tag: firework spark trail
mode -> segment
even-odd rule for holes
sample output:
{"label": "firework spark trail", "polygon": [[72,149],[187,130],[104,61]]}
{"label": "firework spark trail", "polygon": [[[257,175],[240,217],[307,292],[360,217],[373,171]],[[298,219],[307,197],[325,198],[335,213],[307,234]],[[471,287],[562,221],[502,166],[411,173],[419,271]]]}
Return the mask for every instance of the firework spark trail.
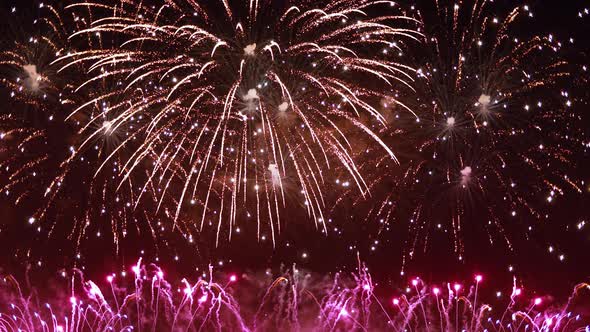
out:
{"label": "firework spark trail", "polygon": [[[522,288],[515,283],[502,316],[497,316],[503,311],[494,311],[495,307],[503,308],[503,301],[494,300],[498,305],[478,304],[482,302],[477,289],[484,281],[482,275],[475,275],[475,285],[467,289],[460,283],[448,283],[445,287],[429,286],[418,278],[414,278],[404,292],[390,300],[374,295],[375,287],[365,266],[361,264],[357,273],[349,275],[338,275],[332,280],[317,278],[294,267],[275,279],[267,273],[262,277],[255,275],[229,275],[225,284],[214,281],[212,268],[193,285],[184,278],[176,287],[164,278],[164,272],[155,265],[142,265],[141,260],[131,268],[131,274],[118,276],[111,274],[106,277],[106,286],[85,279],[81,271],[73,270],[70,280],[71,288],[44,303],[41,295],[25,295],[18,282],[11,275],[0,279],[0,329],[13,330],[68,332],[88,330],[174,330],[193,331],[212,329],[216,330],[269,331],[279,328],[291,331],[306,329],[328,331],[340,329],[414,331],[427,329],[479,331],[484,329],[498,331],[528,331],[571,330],[581,331],[588,328],[588,318],[574,313],[580,308],[574,304],[578,299],[587,295],[590,290],[589,284],[578,284],[565,306],[549,305],[543,297],[526,299]],[[250,308],[243,306],[250,300],[240,297],[239,288],[245,288],[245,294],[264,293],[262,300],[256,300],[256,314],[249,314]]]}
{"label": "firework spark trail", "polygon": [[[383,100],[383,113],[392,112],[391,126],[376,131],[385,143],[405,152],[409,156],[401,160],[402,168],[392,167],[386,159],[369,145],[353,154],[355,159],[365,159],[358,170],[380,168],[367,182],[373,193],[369,204],[359,198],[354,200],[355,205],[370,205],[366,220],[381,220],[382,229],[390,229],[392,221],[406,219],[410,235],[406,243],[404,256],[411,259],[421,246],[426,250],[431,233],[441,231],[451,233],[455,254],[460,261],[465,255],[465,237],[478,227],[481,218],[490,243],[502,242],[512,250],[520,237],[528,238],[540,228],[539,223],[550,218],[547,205],[569,193],[582,193],[583,182],[567,174],[576,168],[570,157],[584,148],[584,135],[572,134],[579,131],[580,114],[574,111],[569,81],[575,70],[561,56],[562,44],[552,35],[523,37],[516,34],[519,24],[527,24],[535,16],[527,5],[517,6],[504,16],[495,12],[496,8],[490,1],[475,0],[459,2],[437,1],[433,12],[426,3],[415,7],[424,27],[424,46],[411,55],[418,69],[415,84],[417,101],[408,104],[418,115],[417,119],[401,112]],[[408,201],[415,207],[411,215],[397,210]],[[349,201],[350,191],[346,191],[339,201],[339,206]],[[399,144],[404,141],[410,142],[406,148]],[[391,95],[408,94],[400,90]]]}

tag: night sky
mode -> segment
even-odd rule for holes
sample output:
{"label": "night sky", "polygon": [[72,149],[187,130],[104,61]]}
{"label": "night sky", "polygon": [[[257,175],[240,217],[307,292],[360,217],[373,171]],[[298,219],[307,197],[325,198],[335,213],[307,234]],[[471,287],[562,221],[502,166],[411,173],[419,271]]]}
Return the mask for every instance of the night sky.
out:
{"label": "night sky", "polygon": [[[84,70],[74,65],[60,75],[51,65],[52,51],[36,51],[49,56],[43,60],[48,77],[47,97],[20,91],[15,77],[23,77],[23,70],[12,63],[0,63],[1,134],[14,127],[44,131],[43,138],[26,144],[26,152],[17,154],[20,135],[9,136],[0,141],[0,188],[12,182],[18,166],[43,155],[44,161],[24,172],[37,172],[11,188],[0,200],[0,272],[23,276],[29,266],[33,280],[53,279],[62,269],[81,268],[89,278],[103,278],[108,272],[126,270],[141,257],[162,267],[172,279],[199,275],[210,264],[220,271],[242,273],[293,265],[321,274],[356,270],[358,256],[369,268],[376,283],[398,287],[414,275],[433,282],[471,279],[474,272],[486,275],[488,292],[511,285],[513,275],[528,289],[565,298],[577,282],[590,282],[590,177],[588,105],[590,72],[583,72],[583,66],[590,65],[589,15],[578,16],[588,4],[572,1],[540,1],[527,3],[536,16],[529,23],[518,23],[508,34],[521,39],[551,35],[563,45],[556,54],[567,61],[567,75],[531,92],[516,93],[504,103],[521,110],[523,101],[544,99],[544,121],[556,114],[557,122],[544,126],[541,135],[521,139],[498,135],[480,143],[469,140],[471,127],[480,118],[459,123],[469,129],[457,135],[456,152],[463,148],[471,158],[483,164],[497,155],[510,160],[531,147],[527,139],[545,141],[551,154],[568,166],[562,169],[551,163],[538,168],[515,166],[500,174],[503,179],[525,183],[517,192],[548,218],[536,220],[517,205],[518,215],[510,220],[510,209],[499,203],[502,192],[496,187],[480,195],[478,189],[463,197],[431,185],[427,192],[419,192],[424,186],[408,185],[399,180],[422,153],[417,147],[426,142],[428,134],[440,138],[447,134],[431,133],[428,120],[417,125],[413,117],[398,107],[391,113],[401,119],[391,123],[392,132],[376,129],[377,122],[366,115],[358,118],[378,133],[400,160],[402,165],[383,164],[383,148],[341,117],[336,123],[349,139],[362,174],[371,185],[370,194],[363,202],[352,178],[333,156],[333,168],[323,171],[329,184],[317,190],[325,197],[324,210],[328,234],[309,217],[297,188],[286,195],[287,203],[280,213],[281,230],[275,234],[275,246],[266,225],[258,235],[255,219],[243,217],[255,209],[255,196],[250,192],[246,203],[238,199],[236,223],[231,240],[224,225],[216,245],[219,202],[215,200],[203,220],[211,226],[172,230],[183,175],[176,174],[167,197],[158,212],[153,211],[157,203],[146,198],[136,210],[122,208],[120,213],[100,213],[104,207],[124,206],[113,198],[135,202],[124,190],[114,193],[121,180],[109,169],[93,178],[97,165],[125,139],[95,139],[86,147],[82,147],[90,132],[102,130],[100,125],[82,129],[96,113],[65,117],[97,94],[119,92],[107,101],[112,105],[127,103],[122,87],[112,82],[87,86],[85,90],[73,92],[84,80]],[[60,38],[41,23],[30,23],[47,13],[36,0],[2,1],[2,52],[15,50],[15,42],[42,35]],[[433,111],[427,106],[432,86],[417,80],[415,93],[400,85],[382,89],[378,79],[367,80],[364,73],[353,73],[341,78],[357,87],[392,95],[419,112]],[[414,68],[436,68],[429,51],[414,41],[401,41],[404,54],[394,60]],[[185,223],[201,224],[202,207],[212,169],[205,169],[204,182],[197,187],[197,204],[184,198],[179,218]],[[107,49],[129,38],[126,34],[104,33],[102,42],[72,38],[66,50]],[[546,185],[537,183],[538,178],[554,179],[565,175],[580,187],[580,191],[557,185],[564,190],[548,203]],[[467,204],[462,217],[461,252],[454,250],[451,201],[458,200]],[[437,15],[430,1],[419,1],[414,5],[401,1],[404,13],[431,22]],[[482,226],[490,219],[490,207],[512,241],[512,249]],[[398,207],[384,224],[375,212],[379,203],[391,192],[393,204]],[[140,189],[156,155],[166,145],[160,141],[152,154],[138,164]],[[409,221],[419,204],[428,213],[422,230],[414,234]],[[506,117],[490,126],[529,128],[534,125],[527,116],[513,121]],[[43,193],[49,184],[69,167],[56,197],[52,202]],[[489,3],[489,12],[504,17],[514,6],[513,0]],[[301,122],[277,126],[279,134],[288,132],[282,145],[299,140],[290,130]],[[549,58],[520,63],[527,71],[550,72],[536,67],[548,65]],[[230,89],[222,71],[207,83],[222,91]],[[144,49],[172,53],[178,40],[162,46],[143,45]],[[287,186],[298,187],[298,179],[291,165],[284,179]],[[218,6],[210,18],[215,29],[225,29]],[[272,174],[273,163],[254,166],[251,174]],[[85,159],[66,166],[61,163],[71,155],[71,146]],[[472,180],[463,161],[456,171],[461,183]],[[447,26],[427,25],[419,30],[433,36]],[[126,162],[139,145],[125,146],[120,161]],[[384,48],[379,45],[359,47],[362,57]],[[257,101],[278,107],[274,97],[262,95]],[[65,31],[73,33],[72,17],[64,15]],[[189,133],[181,145],[197,137],[180,125],[177,133]],[[131,132],[144,125],[139,121],[120,127]],[[272,13],[286,6],[282,0],[265,9]],[[491,165],[485,179],[479,178],[477,188],[495,175]],[[499,88],[515,91],[521,83],[517,80]],[[62,14],[66,1],[49,1]],[[293,67],[308,65],[303,57],[287,64]],[[221,63],[235,60],[219,48]],[[301,92],[301,103],[320,104]],[[427,245],[418,245],[409,258],[413,240],[422,243],[427,235]],[[341,75],[328,67],[319,76]],[[191,169],[185,158],[173,167]],[[246,15],[248,10],[238,6],[236,16]],[[275,65],[255,63],[269,71]],[[162,103],[149,106],[151,111],[164,107]],[[341,178],[351,182],[349,187],[340,184]],[[274,32],[251,30],[265,36]],[[164,89],[171,89],[175,84],[164,83]],[[138,94],[128,91],[130,101]],[[139,66],[147,57],[129,66]],[[48,206],[43,218],[38,212]],[[155,231],[147,225],[158,223]],[[466,18],[458,26],[468,26]],[[253,124],[263,121],[253,116]],[[107,194],[101,198],[102,185]],[[558,92],[568,91],[567,98]],[[571,106],[562,107],[567,99]]]}

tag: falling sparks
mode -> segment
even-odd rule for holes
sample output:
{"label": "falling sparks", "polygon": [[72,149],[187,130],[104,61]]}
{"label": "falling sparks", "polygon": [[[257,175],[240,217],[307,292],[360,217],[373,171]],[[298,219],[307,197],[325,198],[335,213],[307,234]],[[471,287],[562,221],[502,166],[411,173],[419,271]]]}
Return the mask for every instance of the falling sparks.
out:
{"label": "falling sparks", "polygon": [[[109,214],[116,242],[125,235],[127,226],[141,214],[153,215],[147,223],[153,234],[165,229],[181,232],[187,238],[209,225],[216,231],[216,244],[226,235],[229,240],[238,226],[253,215],[258,239],[267,233],[275,245],[284,209],[302,206],[307,217],[325,233],[326,191],[329,173],[338,166],[347,170],[349,182],[362,197],[368,195],[368,186],[351,152],[351,142],[359,135],[375,142],[390,159],[396,160],[393,151],[363,119],[367,116],[380,122],[379,128],[388,127],[384,117],[376,106],[386,95],[384,89],[400,86],[411,87],[414,70],[403,60],[371,49],[376,45],[389,45],[392,40],[418,42],[421,37],[416,20],[404,15],[387,1],[331,1],[315,7],[303,2],[280,10],[259,1],[243,2],[250,10],[243,12],[239,3],[174,0],[159,8],[148,1],[90,3],[81,1],[70,3],[60,12],[48,6],[50,24],[68,32],[55,36],[51,56],[40,66],[25,59],[15,61],[16,54],[7,52],[5,64],[18,63],[25,74],[21,81],[32,90],[42,90],[46,80],[58,86],[64,121],[76,129],[69,155],[47,187],[45,197],[49,202],[34,215],[40,221],[45,218],[55,200],[65,193],[62,184],[68,182],[78,168],[87,172],[90,196],[100,198],[101,208],[86,212],[81,221],[80,235],[87,234],[97,214],[103,218]],[[54,81],[42,71],[47,64],[59,79]],[[390,99],[391,103],[412,112],[400,99]],[[369,80],[375,81],[370,87],[362,83]]]}

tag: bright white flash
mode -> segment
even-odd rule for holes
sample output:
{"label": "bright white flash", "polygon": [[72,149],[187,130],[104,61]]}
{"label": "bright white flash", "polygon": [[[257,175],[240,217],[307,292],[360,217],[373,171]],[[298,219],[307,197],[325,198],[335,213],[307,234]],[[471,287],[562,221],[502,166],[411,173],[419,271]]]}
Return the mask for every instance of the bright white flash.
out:
{"label": "bright white flash", "polygon": [[288,109],[289,105],[287,102],[284,102],[280,104],[278,108],[279,111],[284,112]]}
{"label": "bright white flash", "polygon": [[466,185],[469,181],[471,177],[472,172],[472,168],[470,166],[466,166],[460,171],[461,175],[461,183],[462,185]]}
{"label": "bright white flash", "polygon": [[278,167],[276,164],[270,164],[268,167],[269,172],[270,170],[271,175],[271,179],[273,186],[279,185],[280,183],[280,175]]}
{"label": "bright white flash", "polygon": [[254,43],[247,45],[244,49],[244,55],[247,56],[254,56],[255,54],[256,47],[256,43]]}
{"label": "bright white flash", "polygon": [[25,83],[28,89],[29,89],[34,92],[38,91],[42,77],[37,71],[37,67],[34,65],[24,65],[23,68],[27,76],[25,79]]}
{"label": "bright white flash", "polygon": [[482,105],[483,107],[487,107],[490,103],[491,101],[491,97],[489,95],[483,94],[479,96],[478,103]]}
{"label": "bright white flash", "polygon": [[256,89],[249,89],[247,93],[248,94],[243,95],[242,99],[246,102],[252,101],[258,99],[259,99],[259,97]]}

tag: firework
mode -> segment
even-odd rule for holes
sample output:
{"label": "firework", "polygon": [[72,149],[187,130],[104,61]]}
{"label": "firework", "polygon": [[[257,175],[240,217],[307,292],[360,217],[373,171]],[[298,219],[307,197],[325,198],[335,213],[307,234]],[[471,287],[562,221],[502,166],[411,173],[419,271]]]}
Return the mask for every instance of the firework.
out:
{"label": "firework", "polygon": [[[362,193],[368,190],[349,152],[350,138],[340,129],[348,125],[382,145],[382,151],[394,159],[393,152],[355,116],[365,113],[379,119],[382,115],[370,104],[382,98],[380,88],[408,84],[412,69],[379,52],[369,50],[397,48],[389,40],[418,38],[413,19],[396,14],[395,4],[386,1],[351,3],[336,1],[318,9],[294,3],[289,6],[254,2],[235,4],[236,8],[182,1],[156,9],[147,3],[134,4],[114,1],[108,4],[74,3],[60,13],[47,4],[39,6],[51,14],[41,20],[51,32],[14,45],[2,55],[2,64],[9,69],[4,76],[13,97],[51,111],[40,124],[30,122],[14,111],[6,115],[2,130],[4,155],[12,155],[3,161],[6,180],[2,191],[19,205],[28,197],[30,202],[44,201],[41,208],[34,208],[27,220],[48,235],[69,233],[67,227],[74,226],[70,236],[79,245],[84,237],[105,234],[105,226],[94,221],[107,219],[116,246],[132,225],[141,233],[138,218],[146,221],[148,233],[153,235],[169,229],[170,222],[189,240],[207,224],[215,227],[218,241],[226,226],[230,240],[238,219],[255,219],[258,236],[270,231],[273,241],[280,228],[280,211],[287,206],[299,208],[314,219],[317,227],[325,231],[323,211],[325,204],[323,190],[333,164],[343,164]],[[369,87],[359,85],[357,79],[374,77],[380,82]],[[394,14],[374,17],[365,13],[381,7]],[[74,220],[55,233],[56,220]]]}
{"label": "firework", "polygon": [[[4,277],[0,283],[2,302],[0,309],[0,327],[6,330],[82,331],[87,330],[211,330],[272,331],[277,329],[296,331],[301,329],[319,331],[346,330],[378,331],[431,330],[450,331],[454,330],[475,331],[487,330],[502,331],[583,331],[589,318],[575,312],[582,309],[577,303],[586,296],[590,287],[586,284],[578,284],[564,306],[555,305],[549,297],[529,297],[517,282],[504,296],[501,290],[490,298],[481,298],[486,280],[479,274],[467,286],[458,282],[446,283],[442,286],[428,285],[418,278],[411,279],[408,286],[385,296],[382,287],[374,285],[364,266],[359,266],[358,273],[330,278],[321,278],[294,267],[275,276],[269,271],[262,274],[221,275],[214,281],[211,267],[194,284],[186,279],[173,283],[166,280],[164,271],[154,265],[142,265],[140,260],[137,264],[119,274],[110,274],[101,282],[86,280],[81,272],[62,273],[63,280],[70,285],[70,292],[57,285],[56,297],[44,303],[42,295],[27,295],[12,276]],[[484,304],[486,300],[496,304]]]}
{"label": "firework", "polygon": [[[411,258],[420,247],[427,247],[433,232],[445,232],[451,236],[457,259],[463,260],[466,236],[472,237],[484,230],[490,244],[503,243],[513,250],[515,242],[536,234],[539,224],[551,219],[549,207],[567,193],[580,193],[584,183],[571,175],[573,169],[572,156],[584,146],[583,135],[579,135],[581,117],[573,109],[573,100],[568,87],[571,73],[575,71],[560,55],[562,44],[553,36],[520,36],[516,33],[520,24],[528,24],[534,16],[529,6],[519,6],[502,16],[489,1],[437,2],[415,6],[424,28],[424,47],[411,54],[418,69],[415,85],[417,98],[409,104],[418,114],[414,117],[393,107],[386,98],[383,103],[384,112],[391,112],[391,125],[378,133],[385,142],[407,152],[400,159],[402,168],[394,167],[369,145],[357,151],[358,156],[365,159],[366,168],[376,167],[381,170],[368,182],[374,193],[369,203],[357,198],[354,205],[370,206],[366,219],[381,221],[381,230],[391,229],[393,220],[402,221],[409,229],[405,257]],[[397,91],[393,98],[402,98],[407,92]],[[345,193],[340,203],[349,202]]]}

